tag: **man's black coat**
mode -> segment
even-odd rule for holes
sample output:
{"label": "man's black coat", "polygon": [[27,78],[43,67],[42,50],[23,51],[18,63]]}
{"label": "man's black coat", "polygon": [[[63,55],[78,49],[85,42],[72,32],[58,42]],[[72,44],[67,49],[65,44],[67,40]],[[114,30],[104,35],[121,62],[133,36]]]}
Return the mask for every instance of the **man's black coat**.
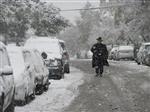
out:
{"label": "man's black coat", "polygon": [[97,43],[93,45],[91,49],[91,51],[93,54],[92,63],[92,67],[99,66],[103,66],[104,65],[109,66],[109,64],[107,60],[108,58],[108,53],[106,45],[105,45],[101,43]]}

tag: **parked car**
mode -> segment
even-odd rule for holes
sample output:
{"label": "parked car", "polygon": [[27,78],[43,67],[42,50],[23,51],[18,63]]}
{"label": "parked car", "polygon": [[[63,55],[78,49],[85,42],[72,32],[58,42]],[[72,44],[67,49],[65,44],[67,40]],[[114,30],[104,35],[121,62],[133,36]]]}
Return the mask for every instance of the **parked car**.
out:
{"label": "parked car", "polygon": [[65,43],[63,40],[59,40],[60,45],[63,51],[62,60],[63,60],[64,68],[64,73],[70,73],[70,67],[69,62],[70,58],[69,60],[69,54],[66,48]]}
{"label": "parked car", "polygon": [[42,64],[44,63],[41,56],[38,56],[38,51],[36,50],[24,48],[24,52],[25,62],[26,62],[30,64],[34,67],[35,73],[35,79],[34,79],[36,90],[35,88],[35,93],[37,94],[41,94],[45,88],[48,89],[49,82],[48,77],[48,73],[49,75],[47,68],[44,68],[46,67]]}
{"label": "parked car", "polygon": [[137,57],[136,62],[139,64],[145,64],[150,66],[150,43],[143,43],[140,48],[137,54]]}
{"label": "parked car", "polygon": [[66,62],[63,57],[64,56],[66,52],[63,49],[60,44],[60,40],[56,39],[52,39],[47,37],[39,37],[35,38],[32,38],[27,40],[25,44],[25,47],[34,48],[41,52],[39,53],[45,52],[47,55],[47,59],[45,59],[45,62],[49,70],[49,78],[60,79],[64,77],[64,73],[65,63],[63,62]]}
{"label": "parked car", "polygon": [[6,47],[3,43],[0,42],[0,112],[14,112],[14,96],[15,94],[14,83],[13,70],[11,66],[9,58]]}
{"label": "parked car", "polygon": [[20,101],[24,104],[26,104],[28,100],[29,97],[35,97],[35,83],[34,85],[35,72],[33,66],[28,63],[27,64],[24,60],[23,53],[23,51],[21,47],[13,46],[8,46],[7,48],[10,59],[11,64],[14,71],[14,75],[15,91],[15,101],[19,101],[20,103]]}
{"label": "parked car", "polygon": [[115,60],[126,59],[128,59],[133,60],[134,58],[134,47],[132,46],[119,46],[116,52],[116,55]]}
{"label": "parked car", "polygon": [[117,54],[118,47],[113,47],[115,48],[112,48],[109,54],[109,59],[111,60],[113,60],[111,59],[116,60],[117,56],[116,58]]}

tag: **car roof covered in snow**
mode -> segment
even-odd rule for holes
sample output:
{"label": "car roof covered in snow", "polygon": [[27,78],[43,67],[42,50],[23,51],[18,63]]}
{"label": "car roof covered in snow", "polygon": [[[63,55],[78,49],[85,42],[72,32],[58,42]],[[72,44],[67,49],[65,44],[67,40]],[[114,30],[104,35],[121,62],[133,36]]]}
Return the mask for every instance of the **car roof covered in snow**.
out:
{"label": "car roof covered in snow", "polygon": [[60,44],[60,40],[58,39],[46,37],[39,37],[35,38],[31,38],[27,40],[24,46],[24,47],[32,49],[31,48],[37,49],[39,52],[43,52],[43,51],[47,52],[56,53],[60,53],[61,49],[59,42]]}
{"label": "car roof covered in snow", "polygon": [[119,46],[119,50],[133,50],[135,48],[132,46]]}
{"label": "car roof covered in snow", "polygon": [[143,43],[143,45],[150,45],[150,42],[146,42],[148,43]]}

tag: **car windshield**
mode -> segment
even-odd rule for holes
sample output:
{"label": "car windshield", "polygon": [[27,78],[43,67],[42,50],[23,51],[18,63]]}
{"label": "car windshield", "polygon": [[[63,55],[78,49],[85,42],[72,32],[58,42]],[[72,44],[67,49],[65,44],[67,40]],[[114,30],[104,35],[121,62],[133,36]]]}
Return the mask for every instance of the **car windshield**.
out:
{"label": "car windshield", "polygon": [[28,46],[29,47],[38,49],[39,51],[43,51],[43,50],[48,52],[49,53],[59,53],[60,52],[60,48],[58,43],[56,42],[49,42],[42,41],[38,42],[32,42],[28,43],[27,47]]}
{"label": "car windshield", "polygon": [[146,48],[146,50],[150,51],[150,45],[148,45],[144,48]]}

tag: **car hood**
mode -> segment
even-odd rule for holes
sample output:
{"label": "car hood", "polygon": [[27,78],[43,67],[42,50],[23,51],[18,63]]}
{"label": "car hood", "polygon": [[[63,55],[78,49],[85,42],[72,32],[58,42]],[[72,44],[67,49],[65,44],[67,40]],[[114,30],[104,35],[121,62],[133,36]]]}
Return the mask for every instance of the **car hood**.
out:
{"label": "car hood", "polygon": [[62,57],[63,56],[59,53],[47,53],[47,57],[48,59],[52,59],[53,60],[57,58],[57,59],[61,59]]}

